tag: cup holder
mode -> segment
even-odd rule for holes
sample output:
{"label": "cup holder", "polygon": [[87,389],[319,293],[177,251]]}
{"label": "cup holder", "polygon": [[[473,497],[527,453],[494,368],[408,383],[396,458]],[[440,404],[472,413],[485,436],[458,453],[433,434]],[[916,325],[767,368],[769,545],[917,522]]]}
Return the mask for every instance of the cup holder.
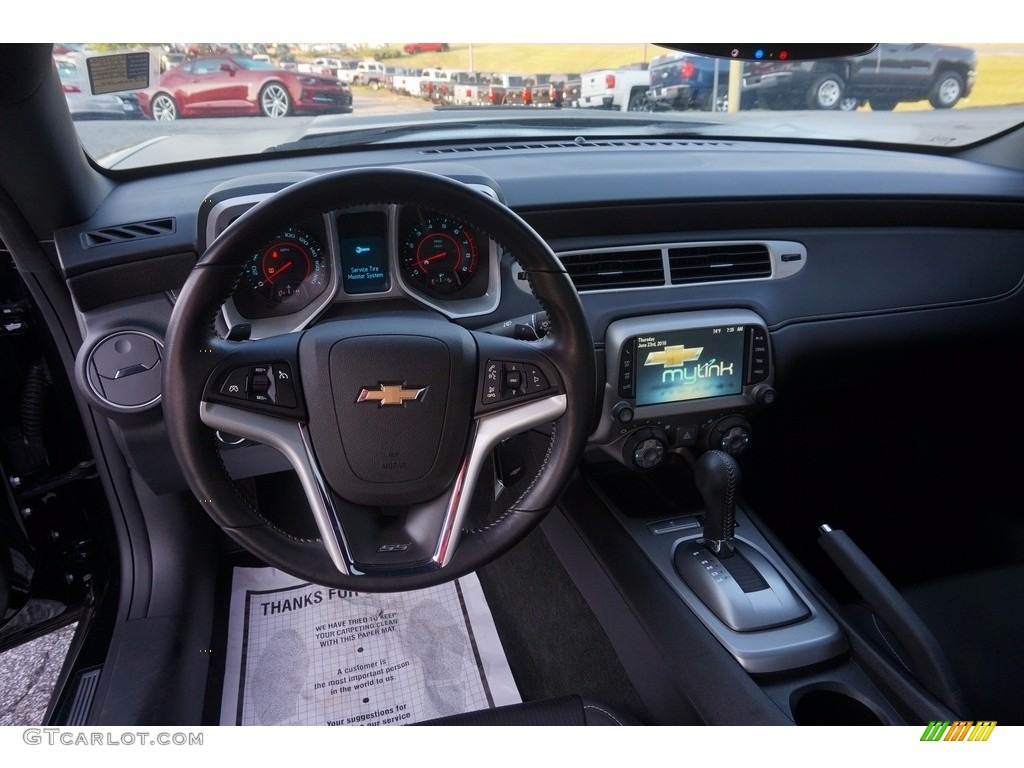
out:
{"label": "cup holder", "polygon": [[839,684],[825,684],[801,688],[791,694],[790,703],[794,721],[797,725],[826,726],[845,725],[882,725],[886,723],[873,705],[869,704],[856,690]]}

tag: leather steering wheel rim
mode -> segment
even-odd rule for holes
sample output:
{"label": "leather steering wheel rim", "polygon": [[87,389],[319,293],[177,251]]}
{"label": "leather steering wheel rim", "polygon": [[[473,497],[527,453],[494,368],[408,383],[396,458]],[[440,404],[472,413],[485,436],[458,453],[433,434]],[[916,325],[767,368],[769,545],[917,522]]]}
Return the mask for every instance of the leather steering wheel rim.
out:
{"label": "leather steering wheel rim", "polygon": [[[164,345],[163,408],[170,441],[190,488],[213,519],[234,541],[266,562],[302,579],[328,586],[367,591],[391,591],[420,588],[448,581],[490,562],[524,537],[553,505],[573,475],[590,430],[594,399],[595,369],[593,342],[579,296],[556,256],[535,231],[508,207],[463,184],[429,172],[397,169],[357,169],[324,174],[289,186],[253,207],[226,229],[204,253],[177,298]],[[541,341],[528,343],[533,351],[542,355],[558,373],[566,407],[555,423],[541,470],[496,520],[479,530],[464,532],[445,567],[399,575],[358,575],[340,572],[320,538],[300,538],[283,531],[258,513],[239,492],[224,468],[211,430],[199,414],[215,366],[247,343],[223,341],[214,330],[214,321],[224,301],[234,292],[248,258],[282,229],[312,214],[376,204],[408,205],[447,215],[473,226],[516,257],[550,322],[550,331]],[[479,400],[479,384],[473,390]]]}

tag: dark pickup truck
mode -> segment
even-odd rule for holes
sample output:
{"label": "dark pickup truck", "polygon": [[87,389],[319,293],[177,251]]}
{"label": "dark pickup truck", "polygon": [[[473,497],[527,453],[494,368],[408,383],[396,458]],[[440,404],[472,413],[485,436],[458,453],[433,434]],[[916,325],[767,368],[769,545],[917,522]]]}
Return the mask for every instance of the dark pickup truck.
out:
{"label": "dark pickup truck", "polygon": [[892,110],[898,102],[928,100],[935,109],[949,109],[971,93],[975,81],[976,55],[973,50],[954,46],[925,44],[891,44],[881,43],[872,53],[858,57],[802,62],[754,62],[745,67],[743,81],[743,108],[754,106],[772,109],[829,109],[853,110],[866,103],[874,110]]}
{"label": "dark pickup truck", "polygon": [[[712,111],[723,104],[728,90],[729,61],[682,53],[670,53],[653,59],[649,68],[650,87],[646,94],[646,101],[637,103],[635,107],[631,106],[633,111],[649,111],[667,109],[684,110],[693,108]],[[715,77],[716,67],[718,72],[717,82]]]}

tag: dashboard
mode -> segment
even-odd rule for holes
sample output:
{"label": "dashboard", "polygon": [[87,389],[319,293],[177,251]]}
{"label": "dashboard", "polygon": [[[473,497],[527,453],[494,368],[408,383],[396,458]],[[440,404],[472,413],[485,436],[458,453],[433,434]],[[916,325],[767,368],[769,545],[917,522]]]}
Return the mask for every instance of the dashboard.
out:
{"label": "dashboard", "polygon": [[[1024,268],[1024,233],[1017,227],[1024,184],[1017,172],[941,157],[861,149],[738,142],[647,147],[624,143],[590,148],[585,159],[574,146],[524,145],[475,153],[471,161],[452,160],[443,151],[393,148],[347,154],[328,167],[317,157],[277,159],[140,180],[118,186],[86,225],[58,232],[56,245],[86,339],[79,357],[79,385],[113,418],[145,411],[158,420],[158,398],[150,386],[124,406],[100,395],[89,381],[94,351],[128,330],[161,340],[175,295],[200,254],[233,221],[278,189],[321,172],[373,163],[431,171],[458,180],[509,205],[540,233],[568,270],[580,292],[595,343],[599,380],[587,461],[613,460],[639,472],[659,465],[667,453],[694,446],[742,452],[752,440],[754,417],[786,394],[787,381],[812,359],[857,360],[873,344],[911,348],[948,324],[959,332],[1017,322]],[[350,313],[399,309],[436,313],[471,329],[533,340],[544,333],[544,316],[512,254],[459,215],[384,202],[298,219],[252,255],[217,321],[222,334],[256,339],[290,332]],[[99,233],[147,222],[173,222],[156,235],[92,245]],[[158,439],[147,433],[142,453],[156,487],[167,487]],[[147,358],[143,375],[125,381],[158,380],[159,367]],[[689,361],[669,356],[707,352]]]}
{"label": "dashboard", "polygon": [[[498,200],[533,227],[564,266],[576,286],[593,343],[595,396],[580,470],[560,505],[562,523],[582,532],[615,583],[630,583],[644,601],[672,582],[652,580],[644,565],[673,569],[663,550],[693,527],[687,514],[701,505],[683,459],[711,447],[744,456],[744,489],[774,534],[803,546],[799,562],[814,563],[808,532],[829,519],[863,527],[862,542],[905,540],[950,530],[931,521],[959,475],[934,469],[949,440],[984,435],[976,404],[1011,391],[1024,354],[1024,176],[1016,171],[950,157],[874,149],[739,141],[579,146],[522,145],[465,150],[393,146],[312,157],[268,157],[221,167],[184,169],[119,182],[86,222],[56,232],[52,250],[67,284],[83,342],[77,353],[77,386],[110,429],[130,468],[135,491],[155,510],[163,499],[192,498],[171,447],[161,404],[163,346],[179,291],[208,247],[242,216],[257,216],[260,202],[298,181],[345,169],[408,168],[440,174]],[[511,250],[458,212],[409,206],[396,197],[345,209],[323,208],[285,220],[261,246],[236,258],[245,265],[212,321],[225,338],[263,340],[301,330],[305,340],[339,318],[375,334],[422,317],[450,329],[530,340],[546,335],[546,316]],[[317,537],[311,523],[301,527],[293,467],[270,445],[237,438],[226,421],[214,451],[230,475],[294,536]],[[518,475],[540,477],[548,425],[532,421],[531,428],[488,444],[479,472],[504,494]],[[773,673],[814,661],[801,634],[775,645],[799,652],[768,654],[733,634],[722,642],[747,670]],[[273,399],[268,381],[296,372],[293,358],[271,353],[237,365],[240,391],[259,383]],[[667,596],[643,629],[665,633],[673,662],[697,670],[691,647],[678,651],[676,596]],[[504,387],[519,391],[525,381],[514,354],[481,359],[474,386],[483,388],[492,369]],[[894,471],[909,479],[901,496],[887,487]],[[422,382],[411,381],[396,397],[417,398]],[[760,524],[745,515],[737,519],[746,537]],[[398,383],[376,373],[357,387]],[[387,550],[403,541],[366,538]],[[840,652],[830,640],[819,644],[823,655]],[[990,463],[990,454],[979,450],[975,464]],[[911,557],[914,571],[932,564]],[[486,530],[488,518],[466,520]],[[498,516],[508,508],[491,496]]]}

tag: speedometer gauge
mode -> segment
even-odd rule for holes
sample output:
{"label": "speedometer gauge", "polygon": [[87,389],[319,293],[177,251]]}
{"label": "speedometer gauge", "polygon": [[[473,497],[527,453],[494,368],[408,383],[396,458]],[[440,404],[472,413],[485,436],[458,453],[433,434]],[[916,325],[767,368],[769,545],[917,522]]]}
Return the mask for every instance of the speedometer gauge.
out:
{"label": "speedometer gauge", "polygon": [[430,217],[415,226],[406,234],[401,247],[401,264],[405,275],[418,287],[435,294],[450,294],[458,291],[467,285],[476,272],[478,263],[478,249],[474,236],[464,224],[448,217]]}
{"label": "speedometer gauge", "polygon": [[314,236],[299,228],[290,227],[250,258],[245,268],[244,275],[253,294],[269,304],[286,305],[295,310],[302,308],[323,291],[327,283],[327,263],[322,245]]}

